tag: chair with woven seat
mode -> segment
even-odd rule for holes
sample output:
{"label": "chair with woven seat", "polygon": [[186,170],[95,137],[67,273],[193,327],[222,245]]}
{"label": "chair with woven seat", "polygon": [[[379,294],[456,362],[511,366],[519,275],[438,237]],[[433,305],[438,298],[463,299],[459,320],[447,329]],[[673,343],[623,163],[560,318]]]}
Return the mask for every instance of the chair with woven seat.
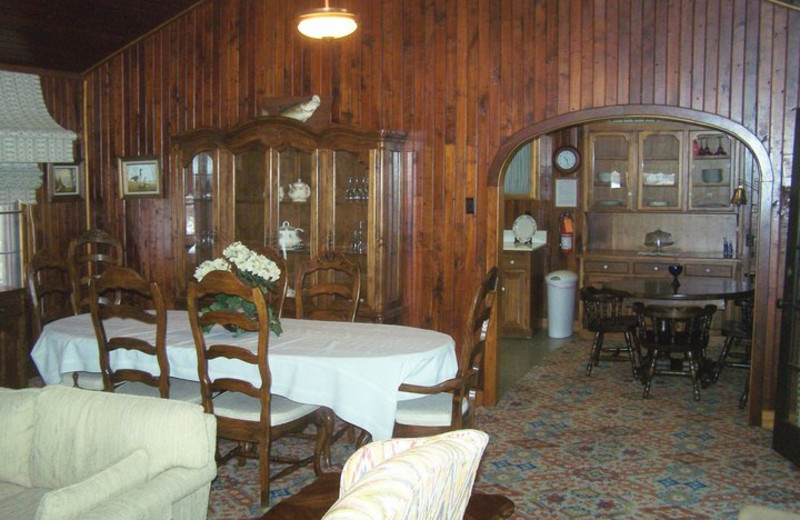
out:
{"label": "chair with woven seat", "polygon": [[[29,298],[33,314],[33,323],[34,341],[39,337],[44,326],[53,321],[78,314],[75,304],[74,289],[68,266],[62,257],[49,250],[41,250],[36,252],[27,266],[26,272]],[[100,374],[81,371],[63,374],[62,384],[69,386],[77,386],[85,389],[100,390],[104,387]]]}
{"label": "chair with woven seat", "polygon": [[[638,302],[632,306],[638,320],[637,331],[640,345],[646,352],[642,365],[644,386],[643,399],[649,396],[654,375],[677,375],[688,376],[691,380],[695,402],[700,400],[700,387],[705,386],[704,379],[708,377],[705,373],[705,352],[708,344],[710,324],[717,309],[715,305],[683,307],[648,305]],[[683,359],[672,359],[673,354],[680,354]],[[668,366],[661,367],[662,357]]]}
{"label": "chair with woven seat", "polygon": [[393,437],[416,437],[441,433],[462,428],[475,428],[474,399],[484,354],[486,337],[493,311],[498,281],[498,270],[496,266],[488,270],[479,283],[474,293],[461,341],[461,348],[459,354],[459,366],[455,377],[434,386],[425,386],[402,384],[399,389],[403,392],[423,394],[418,398],[399,401],[394,426]]}
{"label": "chair with woven seat", "polygon": [[123,249],[120,241],[103,230],[97,229],[91,229],[71,240],[68,249],[67,260],[74,289],[75,306],[78,312],[88,312],[89,306],[89,283],[92,279],[98,277],[108,266],[121,266],[123,262]]}
{"label": "chair with woven seat", "polygon": [[[626,352],[631,366],[633,377],[639,380],[640,372],[641,356],[635,335],[637,323],[637,317],[633,315],[626,315],[622,312],[624,299],[616,293],[590,286],[586,286],[580,289],[580,295],[583,305],[587,330],[594,333],[594,337],[591,347],[589,359],[585,371],[586,375],[590,376],[594,367],[599,365],[602,353],[611,353],[611,356],[606,356],[603,360],[620,360],[619,354]],[[605,334],[623,334],[625,342],[624,348],[618,345],[610,346],[604,345]]]}
{"label": "chair with woven seat", "polygon": [[[91,279],[89,287],[89,299],[92,321],[97,339],[101,372],[104,390],[110,392],[166,398],[199,404],[201,400],[200,385],[196,382],[170,377],[170,370],[166,347],[167,318],[165,301],[157,283],[147,281],[133,269],[112,265],[96,278]],[[150,356],[157,371],[149,371],[125,366],[124,358],[141,355]],[[126,334],[124,323],[133,322],[143,326],[146,333],[133,336]]]}
{"label": "chair with woven seat", "polygon": [[278,318],[282,317],[283,310],[288,287],[288,266],[287,262],[279,252],[272,248],[266,247],[254,248],[255,252],[264,256],[275,263],[280,270],[280,277],[274,284],[267,295],[267,302],[275,311]]}
{"label": "chair with woven seat", "polygon": [[[269,501],[270,482],[312,463],[317,476],[321,473],[321,457],[324,452],[332,418],[327,409],[295,402],[281,396],[271,394],[271,379],[268,350],[269,342],[269,323],[265,299],[260,290],[244,283],[233,273],[226,271],[211,271],[200,281],[191,281],[188,290],[188,312],[196,350],[203,405],[206,412],[216,415],[218,439],[234,440],[237,444],[225,454],[217,453],[218,463],[222,464],[235,457],[242,463],[244,457],[256,458],[259,464],[260,504],[265,507]],[[271,454],[273,442],[289,434],[300,434],[311,424],[316,426],[315,446],[313,455],[302,458],[276,457]],[[257,349],[251,350],[217,335],[213,341],[208,338],[205,331],[216,326],[232,326],[251,334],[257,335]],[[212,310],[204,308],[204,304],[218,294],[236,296],[253,305],[257,311],[255,317],[231,310]],[[250,364],[260,377],[260,385],[230,376],[215,377],[216,366],[230,362]],[[270,460],[287,465],[271,476]]]}
{"label": "chair with woven seat", "polygon": [[728,320],[723,321],[721,328],[721,333],[725,339],[717,361],[712,378],[712,382],[717,382],[724,367],[740,368],[747,370],[744,388],[740,396],[738,406],[744,408],[747,402],[749,394],[749,376],[751,364],[752,331],[753,319],[753,296],[747,298],[734,300],[734,307],[740,310],[738,319]]}

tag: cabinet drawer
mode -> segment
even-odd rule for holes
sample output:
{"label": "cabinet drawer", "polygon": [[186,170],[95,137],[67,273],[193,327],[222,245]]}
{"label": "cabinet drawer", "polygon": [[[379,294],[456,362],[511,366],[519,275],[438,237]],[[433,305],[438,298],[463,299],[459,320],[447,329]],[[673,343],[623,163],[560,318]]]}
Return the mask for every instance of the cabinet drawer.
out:
{"label": "cabinet drawer", "polygon": [[634,262],[633,270],[634,274],[639,275],[659,276],[662,275],[670,276],[668,269],[670,263],[666,262]]}
{"label": "cabinet drawer", "polygon": [[733,278],[733,266],[729,265],[699,264],[687,264],[685,267],[685,272],[686,276],[710,277]]}
{"label": "cabinet drawer", "polygon": [[501,270],[512,269],[526,269],[530,264],[530,253],[511,254],[507,254],[502,255],[501,262]]}
{"label": "cabinet drawer", "polygon": [[593,260],[586,260],[583,265],[584,273],[602,273],[625,274],[629,273],[629,264],[625,261],[615,261]]}

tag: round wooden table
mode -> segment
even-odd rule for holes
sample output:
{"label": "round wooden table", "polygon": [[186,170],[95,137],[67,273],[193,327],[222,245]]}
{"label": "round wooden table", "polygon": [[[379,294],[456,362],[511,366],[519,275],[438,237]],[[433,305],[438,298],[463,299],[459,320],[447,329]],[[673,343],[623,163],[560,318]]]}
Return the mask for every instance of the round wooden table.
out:
{"label": "round wooden table", "polygon": [[672,278],[632,278],[609,280],[601,282],[603,288],[620,293],[623,297],[653,300],[683,301],[702,300],[734,300],[753,296],[754,288],[750,281],[719,278],[693,277],[678,276],[679,285],[675,285]]}

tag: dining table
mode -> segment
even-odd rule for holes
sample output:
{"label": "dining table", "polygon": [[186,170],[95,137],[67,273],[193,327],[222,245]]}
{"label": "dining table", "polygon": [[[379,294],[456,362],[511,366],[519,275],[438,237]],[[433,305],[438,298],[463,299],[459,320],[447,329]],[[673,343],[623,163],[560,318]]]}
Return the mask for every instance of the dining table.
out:
{"label": "dining table", "polygon": [[616,292],[627,298],[650,300],[661,300],[669,302],[692,301],[734,300],[752,297],[754,290],[753,284],[748,280],[725,278],[701,277],[691,277],[687,276],[675,278],[662,277],[654,278],[629,278],[605,280],[601,282],[603,288]]}
{"label": "dining table", "polygon": [[[272,393],[303,403],[329,407],[343,420],[368,431],[376,441],[391,438],[398,401],[422,396],[398,391],[400,384],[433,385],[456,376],[457,359],[453,337],[440,332],[407,326],[369,323],[338,322],[281,318],[282,334],[270,333],[268,350]],[[46,384],[59,384],[63,374],[83,371],[100,373],[98,347],[90,314],[82,314],[57,320],[46,325],[32,350],[31,356]],[[171,310],[167,312],[166,345],[171,377],[198,381],[196,352],[187,311]],[[257,366],[231,359],[216,359],[209,362],[210,376],[214,378],[234,376],[248,380],[257,386],[261,384]],[[136,336],[154,342],[155,330],[138,322],[114,318],[105,322],[108,335]],[[111,353],[113,364],[159,373],[155,358],[136,351],[118,350]],[[256,351],[257,333],[244,333],[237,336],[219,326],[206,333],[208,342],[221,341]]]}
{"label": "dining table", "polygon": [[[715,303],[719,309],[724,309],[727,301],[752,298],[754,294],[753,283],[746,279],[740,279],[705,277],[678,277],[669,278],[665,277],[653,278],[630,278],[601,281],[603,289],[615,292],[628,300],[643,300],[664,305],[701,305],[707,303]],[[704,357],[698,361],[700,369],[698,376],[703,380],[705,385],[712,383],[711,376],[714,372],[717,361]],[[674,367],[680,365],[682,361],[669,359],[669,363]]]}

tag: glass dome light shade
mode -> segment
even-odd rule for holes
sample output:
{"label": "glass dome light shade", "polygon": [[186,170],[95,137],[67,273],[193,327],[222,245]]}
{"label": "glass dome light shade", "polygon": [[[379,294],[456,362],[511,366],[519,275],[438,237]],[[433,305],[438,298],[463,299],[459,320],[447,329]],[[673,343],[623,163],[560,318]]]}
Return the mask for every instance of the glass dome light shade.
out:
{"label": "glass dome light shade", "polygon": [[308,37],[316,39],[335,39],[344,37],[353,33],[358,27],[356,16],[345,9],[339,8],[333,8],[326,6],[326,7],[313,10],[302,14],[297,17],[298,28],[299,32]]}

